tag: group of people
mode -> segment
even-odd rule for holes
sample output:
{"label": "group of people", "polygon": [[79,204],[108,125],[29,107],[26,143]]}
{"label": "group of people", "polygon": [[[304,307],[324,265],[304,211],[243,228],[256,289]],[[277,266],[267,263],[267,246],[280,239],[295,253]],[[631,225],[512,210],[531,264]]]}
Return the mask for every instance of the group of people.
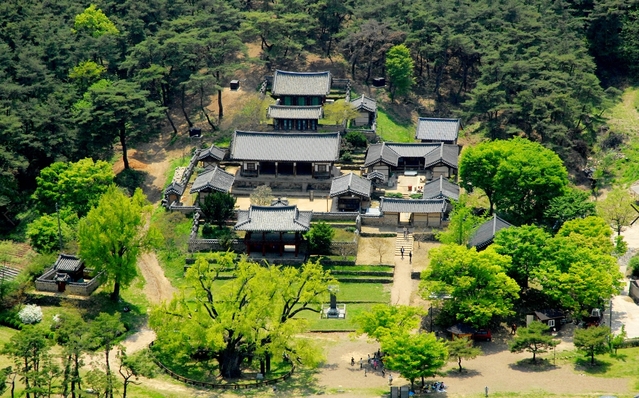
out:
{"label": "group of people", "polygon": [[[370,368],[374,371],[380,370],[382,377],[386,377],[386,368],[385,368],[380,349],[377,352],[373,354],[373,358],[369,353],[366,365],[361,357],[359,360],[359,367],[364,370],[364,376],[366,377]],[[392,376],[389,371],[388,376],[389,384],[392,384]],[[355,366],[355,358],[351,356],[351,366]]]}
{"label": "group of people", "polygon": [[[409,228],[405,227],[403,229],[403,234],[405,241],[408,237],[408,229]],[[403,246],[400,248],[401,258],[402,259],[404,259],[404,256],[405,250]],[[408,255],[409,257],[409,263],[413,264],[412,263],[412,251],[409,251]]]}

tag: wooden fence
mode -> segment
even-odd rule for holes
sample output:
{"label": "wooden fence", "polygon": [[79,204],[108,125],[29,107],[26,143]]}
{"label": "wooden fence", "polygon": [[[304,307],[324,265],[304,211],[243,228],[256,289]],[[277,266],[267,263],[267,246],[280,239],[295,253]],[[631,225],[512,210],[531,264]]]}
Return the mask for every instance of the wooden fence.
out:
{"label": "wooden fence", "polygon": [[[166,367],[164,364],[157,359],[151,349],[151,355],[155,363],[159,366],[161,370],[174,379],[189,385],[199,387],[215,389],[233,390],[257,388],[278,383],[279,382],[286,380],[291,377],[295,369],[295,364],[291,362],[291,367],[290,371],[283,375],[276,378],[271,379],[255,380],[254,382],[238,383],[225,383],[223,384],[211,382],[198,381],[179,375]],[[152,349],[154,341],[149,344],[149,348]]]}

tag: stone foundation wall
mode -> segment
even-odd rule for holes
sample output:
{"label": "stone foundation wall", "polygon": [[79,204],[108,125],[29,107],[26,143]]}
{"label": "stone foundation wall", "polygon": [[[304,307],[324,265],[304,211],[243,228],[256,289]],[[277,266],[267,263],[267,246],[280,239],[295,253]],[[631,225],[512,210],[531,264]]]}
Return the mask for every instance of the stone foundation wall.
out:
{"label": "stone foundation wall", "polygon": [[352,242],[332,242],[330,250],[333,255],[337,255],[350,256],[357,255],[358,245],[358,239],[356,239]]}
{"label": "stone foundation wall", "polygon": [[[211,251],[213,252],[218,251],[227,251],[227,247],[222,245],[218,239],[190,239],[188,243],[188,248],[190,252]],[[242,240],[234,239],[231,243],[231,251],[238,253],[246,253],[246,246]]]}

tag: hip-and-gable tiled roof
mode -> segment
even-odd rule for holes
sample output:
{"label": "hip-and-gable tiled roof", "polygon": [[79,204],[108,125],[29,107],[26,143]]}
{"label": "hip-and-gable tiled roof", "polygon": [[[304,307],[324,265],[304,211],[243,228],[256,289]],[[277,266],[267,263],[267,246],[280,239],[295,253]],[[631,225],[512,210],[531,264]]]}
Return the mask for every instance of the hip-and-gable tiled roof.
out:
{"label": "hip-and-gable tiled roof", "polygon": [[376,163],[381,162],[397,167],[399,163],[399,158],[416,158],[423,157],[425,160],[425,168],[439,163],[443,163],[457,169],[459,150],[458,145],[451,145],[432,143],[380,143],[370,145],[367,152],[364,165],[366,167]]}
{"label": "hip-and-gable tiled roof", "polygon": [[242,231],[269,232],[304,232],[309,230],[312,217],[312,211],[302,211],[298,210],[297,206],[259,206],[251,205],[248,210],[242,210],[238,211],[238,220],[234,228],[235,230]]}
{"label": "hip-and-gable tiled roof", "polygon": [[458,200],[460,192],[460,187],[442,176],[437,179],[435,179],[425,184],[423,188],[423,199],[444,198],[451,200]]}
{"label": "hip-and-gable tiled roof", "polygon": [[331,85],[331,75],[329,71],[321,72],[293,72],[276,70],[274,74],[272,89],[271,91],[274,96],[290,95],[299,96],[326,96],[330,93]]}
{"label": "hip-and-gable tiled roof", "polygon": [[201,151],[198,155],[198,160],[202,160],[210,157],[211,158],[215,159],[220,161],[224,159],[226,152],[227,151],[223,149],[215,146],[216,145],[212,145],[211,147]]}
{"label": "hip-and-gable tiled roof", "polygon": [[225,193],[230,190],[234,182],[235,176],[217,167],[208,168],[198,175],[193,184],[190,193],[196,193],[207,190],[223,192]]}
{"label": "hip-and-gable tiled roof", "polygon": [[372,113],[376,112],[377,105],[376,104],[376,100],[372,98],[362,95],[362,96],[351,101],[351,105],[354,109],[359,110],[364,110]]}
{"label": "hip-and-gable tiled roof", "polygon": [[456,141],[461,125],[460,119],[434,118],[421,117],[418,121],[415,138],[421,140],[444,141]]}
{"label": "hip-and-gable tiled roof", "polygon": [[339,159],[340,139],[339,133],[282,133],[260,132],[248,132],[236,131],[233,136],[230,153],[231,160],[246,161],[250,160],[257,161],[307,162],[334,162]]}
{"label": "hip-and-gable tiled roof", "polygon": [[83,264],[82,260],[75,256],[64,254],[60,254],[53,268],[58,271],[67,272],[76,272],[80,270]]}
{"label": "hip-and-gable tiled roof", "polygon": [[512,225],[495,214],[492,218],[480,225],[473,235],[469,240],[468,246],[477,248],[478,249],[482,249],[493,243],[494,238],[497,232],[502,229],[511,227]]}
{"label": "hip-and-gable tiled roof", "polygon": [[330,192],[330,197],[338,196],[346,193],[350,193],[369,198],[371,191],[371,181],[363,178],[351,172],[351,173],[334,178],[331,185]]}
{"label": "hip-and-gable tiled roof", "polygon": [[303,120],[308,119],[320,119],[322,116],[322,106],[297,106],[275,105],[269,106],[267,114],[269,118],[278,119],[294,119],[296,120],[301,119]]}

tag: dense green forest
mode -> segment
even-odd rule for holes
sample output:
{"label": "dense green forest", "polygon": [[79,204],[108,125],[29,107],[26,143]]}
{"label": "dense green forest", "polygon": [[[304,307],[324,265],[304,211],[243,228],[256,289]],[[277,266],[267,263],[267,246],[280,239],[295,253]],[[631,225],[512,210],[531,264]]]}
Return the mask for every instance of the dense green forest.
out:
{"label": "dense green forest", "polygon": [[[406,44],[413,59],[415,84],[409,94],[398,99],[403,104],[415,104],[420,97],[434,101],[434,116],[460,115],[466,123],[478,121],[488,138],[505,138],[518,135],[540,142],[558,153],[569,166],[581,165],[596,141],[602,112],[613,103],[620,87],[630,81],[639,61],[639,1],[620,0],[456,0],[359,0],[146,0],[98,0],[93,2],[62,0],[4,0],[0,6],[0,225],[5,231],[18,223],[18,215],[29,207],[38,172],[55,161],[112,158],[114,143],[123,147],[154,138],[162,125],[176,133],[182,120],[191,126],[194,113],[203,113],[213,130],[224,113],[221,99],[216,115],[205,109],[236,70],[250,68],[265,73],[276,68],[297,68],[310,52],[347,64],[348,77],[366,85],[374,77],[384,75],[386,51],[396,44]],[[262,50],[258,59],[249,58],[246,43],[256,43]]]}

